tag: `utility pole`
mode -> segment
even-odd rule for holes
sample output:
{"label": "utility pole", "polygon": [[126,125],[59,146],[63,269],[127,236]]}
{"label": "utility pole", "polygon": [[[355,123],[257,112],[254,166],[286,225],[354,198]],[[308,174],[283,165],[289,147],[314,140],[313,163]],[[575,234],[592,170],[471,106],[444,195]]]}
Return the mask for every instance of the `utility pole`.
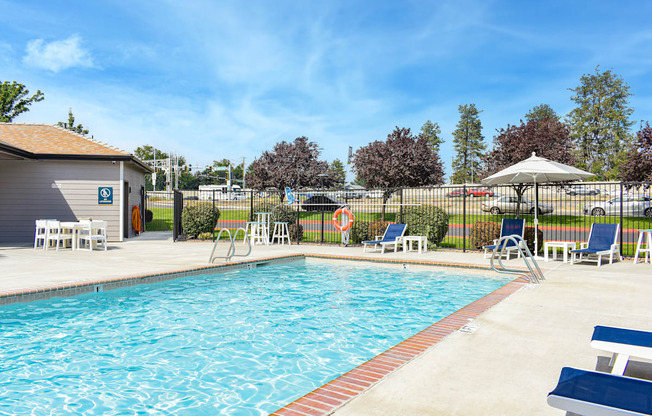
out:
{"label": "utility pole", "polygon": [[246,170],[245,157],[243,157],[242,165],[243,167],[242,173],[243,171],[242,188],[244,190],[246,188],[245,183]]}

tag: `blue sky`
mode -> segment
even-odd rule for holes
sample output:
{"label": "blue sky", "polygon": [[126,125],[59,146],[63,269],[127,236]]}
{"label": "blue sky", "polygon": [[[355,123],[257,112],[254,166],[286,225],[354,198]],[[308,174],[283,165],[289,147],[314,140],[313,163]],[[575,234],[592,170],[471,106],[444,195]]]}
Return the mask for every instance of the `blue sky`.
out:
{"label": "blue sky", "polygon": [[445,142],[440,155],[449,174],[453,151],[451,134],[459,120],[458,105],[473,103],[479,108],[486,143],[490,149],[496,129],[518,123],[531,108],[545,102],[562,116],[572,110],[571,92],[583,74],[592,73],[597,65],[623,76],[632,91],[633,120],[649,120],[652,111],[650,73],[652,69],[652,2],[646,1],[374,1],[211,1],[207,0],[165,1],[0,1],[0,80],[23,82],[33,93],[40,88],[46,98],[14,121],[52,124],[66,120],[69,106],[78,121],[90,129],[95,138],[129,151],[146,144],[184,155],[195,166],[225,158],[250,162],[277,142],[305,135],[323,147],[323,158],[346,160],[349,145],[356,149],[374,140],[384,140],[396,125],[418,131],[427,119],[440,124]]}

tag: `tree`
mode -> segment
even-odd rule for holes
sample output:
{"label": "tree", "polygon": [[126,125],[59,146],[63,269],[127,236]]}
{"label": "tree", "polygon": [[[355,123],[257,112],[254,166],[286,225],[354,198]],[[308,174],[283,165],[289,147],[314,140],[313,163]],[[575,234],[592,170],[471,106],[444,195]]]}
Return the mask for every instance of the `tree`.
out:
{"label": "tree", "polygon": [[[571,165],[574,163],[573,146],[568,127],[556,119],[547,117],[542,119],[532,118],[526,123],[522,122],[519,126],[512,126],[508,125],[507,129],[498,129],[498,134],[494,139],[494,149],[483,158],[485,166],[482,176],[488,176],[528,158],[535,152],[537,156],[544,157],[562,163]],[[532,186],[531,184],[513,184],[518,198],[517,213],[518,218],[521,199],[524,192]]]}
{"label": "tree", "polygon": [[[137,158],[143,161],[154,160],[161,160],[168,159],[170,155],[150,145],[144,145],[136,148],[133,153]],[[155,167],[156,181],[156,186],[151,188],[155,190],[167,188],[166,181],[167,179],[165,170]],[[177,161],[180,167],[186,166],[186,162],[184,156],[179,156]],[[150,176],[146,174],[145,186],[147,190],[152,185],[152,182]],[[181,175],[179,175],[179,185],[180,189],[191,189],[189,188],[184,188],[181,179]],[[174,172],[171,172],[170,177],[171,183],[174,183]]]}
{"label": "tree", "polygon": [[317,144],[304,137],[298,137],[292,142],[283,141],[274,145],[272,151],[266,151],[252,163],[251,173],[247,172],[246,182],[251,188],[260,190],[270,188],[276,188],[282,202],[285,197],[284,188],[288,187],[295,189],[310,186],[320,185],[320,178],[316,175],[328,173],[328,163],[318,159],[320,155],[320,150]]}
{"label": "tree", "polygon": [[486,147],[482,133],[482,126],[478,115],[481,111],[477,110],[475,104],[459,105],[459,111],[461,115],[456,129],[453,133],[453,142],[456,155],[453,161],[451,182],[456,182],[460,183],[475,180],[476,174],[481,166],[481,157]]}
{"label": "tree", "polygon": [[62,127],[82,135],[87,135],[89,134],[89,130],[85,129],[83,125],[81,124],[75,126],[75,119],[72,112],[72,108],[69,108],[69,113],[68,122],[57,122],[58,126]]}
{"label": "tree", "polygon": [[43,93],[39,90],[32,96],[28,98],[29,91],[25,86],[14,81],[10,83],[9,81],[0,82],[0,122],[10,122],[21,113],[29,111],[29,107],[32,103],[42,101],[44,97]]}
{"label": "tree", "polygon": [[328,171],[329,176],[332,182],[332,186],[336,188],[342,188],[346,181],[346,172],[343,163],[339,159],[335,159],[330,165]]}
{"label": "tree", "polygon": [[627,161],[623,163],[619,177],[622,181],[635,182],[652,181],[652,127],[651,129],[648,121],[645,127],[640,130],[637,134],[637,140],[631,147],[628,153]]}
{"label": "tree", "polygon": [[615,178],[618,161],[623,158],[619,153],[631,145],[632,139],[629,133],[631,126],[635,123],[628,119],[634,111],[629,105],[629,86],[621,76],[614,74],[609,70],[601,72],[597,66],[594,74],[586,74],[582,76],[578,87],[569,89],[575,94],[570,98],[578,105],[567,115],[567,121],[571,129],[571,136],[576,144],[578,153],[577,158],[579,167],[596,174],[596,179],[602,180]]}
{"label": "tree", "polygon": [[383,198],[382,219],[384,222],[385,212],[385,204],[392,194],[400,187],[410,187],[443,184],[443,168],[439,156],[425,137],[421,133],[417,136],[412,135],[409,128],[397,128],[388,135],[386,141],[375,141],[357,150],[354,155],[353,164],[357,177],[363,181],[366,187],[373,188],[383,188]]}
{"label": "tree", "polygon": [[231,185],[237,185],[238,183],[242,184],[243,180],[243,164],[234,165],[231,160],[225,158],[219,161],[215,160],[213,162],[213,167],[222,167],[228,169],[225,171],[221,171],[215,172],[224,176],[224,181],[228,183],[229,177],[231,181]]}
{"label": "tree", "polygon": [[525,116],[526,121],[537,120],[551,119],[559,122],[560,118],[556,113],[549,105],[545,104],[541,104],[538,106],[536,106],[528,112]]}
{"label": "tree", "polygon": [[439,153],[440,149],[440,145],[445,141],[440,137],[441,133],[441,130],[437,122],[433,123],[429,120],[421,127],[421,133],[431,145],[436,153]]}

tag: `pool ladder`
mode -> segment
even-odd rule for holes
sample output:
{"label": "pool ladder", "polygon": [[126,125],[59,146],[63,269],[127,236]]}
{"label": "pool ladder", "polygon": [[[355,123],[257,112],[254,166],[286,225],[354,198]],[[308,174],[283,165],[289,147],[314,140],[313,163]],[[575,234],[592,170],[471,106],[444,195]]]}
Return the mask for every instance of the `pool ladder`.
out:
{"label": "pool ladder", "polygon": [[[545,279],[537,263],[527,245],[521,237],[513,235],[502,237],[496,241],[494,249],[490,260],[490,264],[493,270],[499,273],[523,275],[525,274],[528,279],[529,283],[536,284]],[[509,240],[516,246],[530,273],[529,275],[524,273],[523,270],[507,268],[502,262],[502,258],[506,247]],[[494,264],[494,260],[498,251],[500,246],[500,252],[498,258],[498,269]]]}
{"label": "pool ladder", "polygon": [[[250,239],[249,239],[245,229],[241,228],[237,228],[232,237],[230,230],[226,228],[222,228],[219,232],[214,244],[209,260],[209,264],[212,264],[215,258],[224,258],[227,262],[231,260],[234,256],[239,256],[246,257],[250,255],[252,248]],[[228,234],[230,246],[225,256],[216,256],[215,253],[217,245],[220,240],[222,233],[226,231],[227,235]],[[248,252],[245,254],[236,254],[235,242],[239,231],[242,231],[244,235],[243,243],[248,245]]]}

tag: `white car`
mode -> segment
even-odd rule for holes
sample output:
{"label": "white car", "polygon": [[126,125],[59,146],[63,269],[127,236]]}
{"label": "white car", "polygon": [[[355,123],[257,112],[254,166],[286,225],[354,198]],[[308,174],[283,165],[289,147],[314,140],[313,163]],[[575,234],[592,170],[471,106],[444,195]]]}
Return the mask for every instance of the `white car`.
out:
{"label": "white car", "polygon": [[588,203],[583,209],[584,215],[602,216],[606,215],[613,216],[620,216],[621,199],[622,200],[623,216],[639,216],[652,217],[652,198],[645,196],[619,196],[605,201]]}
{"label": "white car", "polygon": [[[515,196],[503,196],[489,201],[483,202],[481,205],[481,209],[494,215],[498,215],[504,213],[515,213],[518,205],[518,198]],[[533,214],[535,205],[533,202],[524,197],[521,198],[520,213],[529,213]],[[538,203],[539,210],[539,214],[553,213],[553,209],[552,205],[540,202]]]}

